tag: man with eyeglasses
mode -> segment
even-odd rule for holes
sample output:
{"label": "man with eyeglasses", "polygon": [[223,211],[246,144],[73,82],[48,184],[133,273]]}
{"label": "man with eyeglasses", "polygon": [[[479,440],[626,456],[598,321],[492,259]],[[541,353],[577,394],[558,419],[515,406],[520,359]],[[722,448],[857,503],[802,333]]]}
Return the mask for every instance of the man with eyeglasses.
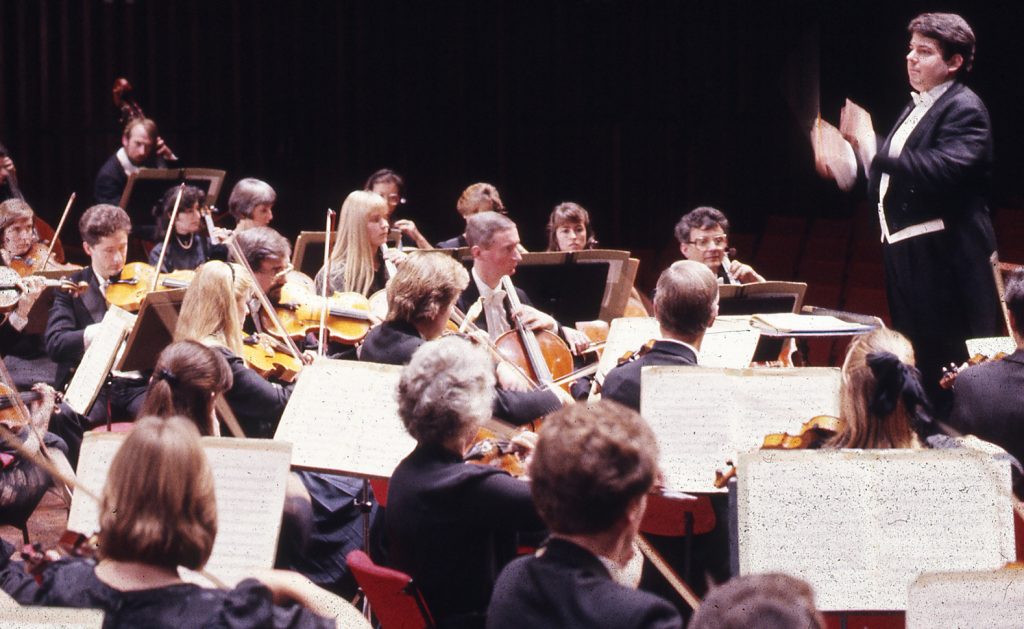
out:
{"label": "man with eyeglasses", "polygon": [[709,267],[721,284],[735,284],[765,282],[765,278],[753,270],[750,266],[728,258],[728,220],[722,212],[712,207],[703,206],[695,209],[683,216],[675,228],[675,234],[680,243],[680,251],[686,259],[702,263]]}

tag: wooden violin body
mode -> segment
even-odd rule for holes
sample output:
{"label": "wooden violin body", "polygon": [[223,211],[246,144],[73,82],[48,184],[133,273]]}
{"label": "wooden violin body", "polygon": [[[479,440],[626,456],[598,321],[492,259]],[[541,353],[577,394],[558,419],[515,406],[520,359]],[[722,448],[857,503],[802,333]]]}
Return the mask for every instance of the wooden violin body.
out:
{"label": "wooden violin body", "polygon": [[[795,435],[787,433],[771,433],[765,436],[760,449],[792,450],[811,449],[818,449],[826,442],[838,434],[845,430],[845,421],[837,417],[825,415],[818,415],[803,423],[799,432]],[[714,485],[719,488],[724,488],[736,473],[736,469],[732,461],[726,461],[727,467],[724,471],[720,470],[716,471]]]}
{"label": "wooden violin body", "polygon": [[478,431],[476,439],[464,456],[465,462],[496,467],[505,471],[514,477],[519,477],[525,475],[525,452],[521,447],[509,440],[499,438],[497,434],[487,428],[481,427]]}
{"label": "wooden violin body", "polygon": [[[106,289],[105,297],[109,304],[117,306],[130,312],[138,311],[147,294],[152,290],[154,279],[157,275],[154,266],[141,262],[134,262],[125,265],[122,271],[116,279],[112,279]],[[170,273],[159,274],[156,285],[156,290],[170,290],[188,287],[194,277],[195,272],[190,270],[181,270]]]}
{"label": "wooden violin body", "polygon": [[261,334],[256,334],[244,337],[242,357],[247,366],[265,378],[273,378],[285,382],[293,382],[302,368],[302,363],[286,351],[279,348],[279,343],[267,335]]}
{"label": "wooden violin body", "polygon": [[[354,344],[363,340],[371,327],[370,304],[366,297],[357,293],[336,293],[327,299],[325,324],[330,340],[346,344]],[[302,339],[309,333],[318,330],[321,319],[321,313],[325,306],[322,297],[308,291],[302,286],[289,282],[282,287],[280,301],[275,310],[290,337],[294,339]]]}
{"label": "wooden violin body", "polygon": [[999,352],[991,357],[978,353],[969,358],[966,362],[959,366],[952,365],[943,369],[943,373],[939,382],[939,386],[945,390],[949,390],[953,388],[955,381],[960,372],[969,367],[977,365],[985,362],[1001,360],[1008,355],[1003,352]]}

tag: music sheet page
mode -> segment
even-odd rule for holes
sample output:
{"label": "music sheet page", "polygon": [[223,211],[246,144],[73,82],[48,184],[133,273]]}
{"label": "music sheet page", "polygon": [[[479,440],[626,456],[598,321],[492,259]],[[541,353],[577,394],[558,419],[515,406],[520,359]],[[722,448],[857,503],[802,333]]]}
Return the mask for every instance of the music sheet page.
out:
{"label": "music sheet page", "polygon": [[740,574],[781,571],[807,580],[815,589],[819,610],[906,610],[908,586],[924,571],[994,570],[1015,556],[1008,462],[967,450],[904,450],[758,451],[739,455],[737,476]]}
{"label": "music sheet page", "polygon": [[135,315],[115,306],[110,306],[95,337],[86,351],[67,389],[65,400],[70,407],[79,413],[87,414],[112,367],[123,342],[135,320]]}
{"label": "music sheet page", "polygon": [[1024,572],[1018,569],[1009,568],[988,572],[930,573],[921,575],[910,587],[906,619],[906,629],[957,629],[961,627],[985,627],[989,629],[1018,629],[1024,616]]}
{"label": "music sheet page", "polygon": [[839,370],[833,368],[753,369],[734,370],[697,367],[673,366],[669,367],[645,367],[642,373],[641,412],[658,437],[662,468],[669,488],[685,492],[725,492],[712,486],[716,470],[722,469],[741,452],[759,448],[766,434],[782,432],[796,432],[802,423],[817,415],[838,415]]}
{"label": "music sheet page", "polygon": [[101,610],[87,609],[78,609],[55,607],[39,607],[19,606],[15,603],[15,607],[10,607],[0,604],[0,625],[7,629],[38,629],[49,628],[72,629],[101,629],[104,619],[104,614]]}
{"label": "music sheet page", "polygon": [[413,450],[415,442],[406,432],[398,416],[397,387],[402,367],[363,362],[320,359],[305,368],[286,407],[274,439],[294,443],[293,465],[301,468],[363,476],[388,478],[399,462]]}

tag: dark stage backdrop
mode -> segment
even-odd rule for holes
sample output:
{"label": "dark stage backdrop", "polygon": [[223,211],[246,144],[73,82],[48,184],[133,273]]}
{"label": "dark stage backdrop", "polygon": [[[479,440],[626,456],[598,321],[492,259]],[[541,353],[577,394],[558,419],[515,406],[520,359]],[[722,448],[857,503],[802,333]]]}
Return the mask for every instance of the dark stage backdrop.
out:
{"label": "dark stage backdrop", "polygon": [[[773,0],[755,2],[713,0],[544,2],[426,1],[273,2],[244,0],[0,0],[0,138],[12,150],[25,194],[42,216],[53,219],[72,190],[79,192],[78,214],[91,199],[94,173],[120,142],[110,91],[115,76],[126,76],[135,86],[138,99],[186,165],[227,169],[226,193],[241,176],[257,176],[279,190],[276,225],[288,235],[322,226],[322,215],[379,167],[391,167],[406,175],[409,204],[403,210],[433,242],[454,235],[463,227],[453,207],[462,187],[479,180],[497,184],[530,249],[542,248],[545,217],[557,202],[573,199],[591,210],[602,245],[644,252],[648,261],[671,243],[671,227],[683,212],[704,203],[725,209],[738,231],[758,231],[766,215],[849,216],[858,197],[840,194],[813,174],[810,146],[787,100],[784,75],[813,67],[815,53],[805,45],[811,35],[819,40],[823,114],[834,121],[845,95],[873,110],[878,130],[886,131],[909,96],[903,63],[908,19],[933,5],[920,2]],[[974,26],[981,43],[973,84],[992,109],[997,147],[996,204],[1014,203],[1022,168],[1019,72],[1015,60],[1023,11],[1019,2],[946,2],[941,8],[961,11]]]}

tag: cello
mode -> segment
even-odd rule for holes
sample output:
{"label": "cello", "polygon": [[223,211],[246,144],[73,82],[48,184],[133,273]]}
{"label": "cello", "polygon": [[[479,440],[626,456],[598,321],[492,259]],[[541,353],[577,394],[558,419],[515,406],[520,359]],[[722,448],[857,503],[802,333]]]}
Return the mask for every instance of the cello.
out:
{"label": "cello", "polygon": [[499,336],[494,343],[499,353],[511,362],[521,367],[534,381],[541,385],[547,385],[573,371],[573,361],[571,352],[567,344],[556,334],[547,330],[532,331],[525,325],[523,317],[523,307],[511,279],[506,275],[501,278],[501,287],[507,293],[507,297],[512,313],[513,328]]}

